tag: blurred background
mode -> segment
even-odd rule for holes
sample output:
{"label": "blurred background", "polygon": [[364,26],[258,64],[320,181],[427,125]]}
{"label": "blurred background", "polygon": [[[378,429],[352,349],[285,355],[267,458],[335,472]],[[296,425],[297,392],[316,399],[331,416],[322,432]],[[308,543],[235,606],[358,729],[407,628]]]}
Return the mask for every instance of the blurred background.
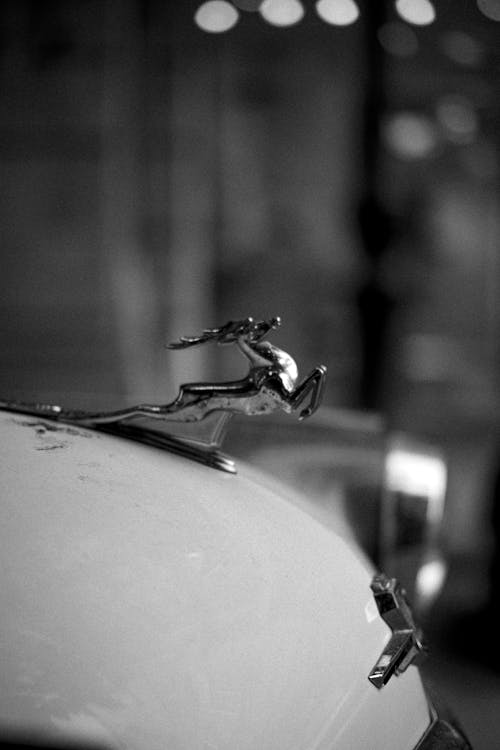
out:
{"label": "blurred background", "polygon": [[175,396],[179,382],[240,377],[245,365],[230,351],[209,347],[173,353],[164,350],[167,342],[238,317],[282,315],[283,324],[275,343],[295,356],[303,373],[320,362],[328,366],[327,406],[381,412],[392,430],[405,430],[441,446],[449,461],[449,487],[442,539],[451,567],[448,584],[429,621],[438,654],[428,670],[445,691],[479,750],[500,746],[500,684],[496,578],[491,578],[500,523],[492,519],[497,472],[500,468],[500,127],[500,0],[242,0],[169,0],[4,0],[0,6],[1,315],[0,393],[4,399],[47,400],[73,407],[106,408],[141,401],[166,402]]}

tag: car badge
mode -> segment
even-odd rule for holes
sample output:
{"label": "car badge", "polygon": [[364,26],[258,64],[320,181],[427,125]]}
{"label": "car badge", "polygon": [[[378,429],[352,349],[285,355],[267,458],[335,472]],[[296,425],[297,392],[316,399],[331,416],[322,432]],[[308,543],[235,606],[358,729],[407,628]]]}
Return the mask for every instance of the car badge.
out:
{"label": "car badge", "polygon": [[[281,409],[289,414],[306,403],[299,413],[299,421],[313,415],[320,404],[325,382],[326,366],[316,366],[300,383],[296,364],[290,355],[263,339],[268,333],[281,325],[281,319],[256,320],[250,317],[241,320],[230,321],[220,328],[206,329],[198,336],[184,336],[167,346],[171,349],[178,350],[213,342],[222,345],[236,345],[249,362],[249,371],[244,379],[227,382],[199,382],[180,385],[177,397],[170,403],[163,405],[141,404],[114,411],[96,412],[75,411],[49,404],[23,404],[10,401],[0,401],[0,408],[65,423],[82,425],[157,445],[226,471],[235,472],[234,463],[218,450],[222,442],[229,418],[236,413],[250,416],[268,414]],[[150,428],[152,419],[168,424],[163,430]]]}
{"label": "car badge", "polygon": [[384,574],[376,574],[372,580],[371,587],[380,615],[392,630],[392,634],[381,655],[370,672],[368,679],[376,687],[380,689],[388,682],[393,675],[398,675],[405,671],[411,664],[419,663],[426,656],[426,647],[421,630],[415,623],[404,591],[397,579],[388,577]]}

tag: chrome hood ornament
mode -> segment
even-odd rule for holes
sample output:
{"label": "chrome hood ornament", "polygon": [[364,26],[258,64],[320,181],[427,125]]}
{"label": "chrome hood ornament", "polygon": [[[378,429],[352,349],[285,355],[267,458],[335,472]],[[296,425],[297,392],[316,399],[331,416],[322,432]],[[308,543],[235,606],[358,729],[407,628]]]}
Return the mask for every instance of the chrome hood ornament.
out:
{"label": "chrome hood ornament", "polygon": [[[130,419],[155,420],[186,425],[200,422],[214,415],[210,429],[188,436],[177,436],[170,430],[167,435],[140,426],[141,435],[149,434],[148,442],[158,443],[159,438],[180,447],[188,446],[190,457],[229,471],[232,461],[214,451],[222,442],[228,418],[233,414],[256,415],[268,414],[281,409],[287,413],[297,410],[308,398],[308,404],[300,411],[299,421],[313,415],[321,402],[327,368],[322,365],[313,369],[306,378],[299,382],[297,365],[290,355],[263,339],[268,333],[281,325],[281,319],[277,317],[260,321],[249,317],[241,320],[231,321],[219,328],[205,329],[200,335],[191,337],[185,336],[167,347],[176,350],[214,342],[221,345],[235,344],[247,359],[250,366],[247,375],[241,380],[217,383],[201,382],[180,385],[177,397],[170,403],[163,405],[142,404],[115,411],[93,413],[69,410],[56,405],[44,404],[28,404],[0,401],[0,408],[73,424],[78,424],[139,439],[137,426],[129,423]],[[201,451],[201,458],[195,451]]]}
{"label": "chrome hood ornament", "polygon": [[390,578],[381,573],[375,575],[371,583],[371,588],[381,617],[388,624],[392,631],[392,635],[379,658],[368,676],[369,681],[379,689],[387,683],[393,675],[398,675],[405,671],[410,665],[419,663],[426,656],[426,648],[422,633],[414,621],[404,590],[395,578]]}

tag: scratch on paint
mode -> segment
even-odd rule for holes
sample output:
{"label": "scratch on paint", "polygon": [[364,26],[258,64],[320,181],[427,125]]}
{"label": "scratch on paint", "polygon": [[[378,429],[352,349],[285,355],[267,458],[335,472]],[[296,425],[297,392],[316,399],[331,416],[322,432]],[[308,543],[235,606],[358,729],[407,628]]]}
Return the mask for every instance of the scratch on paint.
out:
{"label": "scratch on paint", "polygon": [[36,447],[37,452],[38,451],[47,451],[59,449],[64,449],[68,445],[64,443],[60,443],[62,444],[55,444],[44,446],[42,446]]}

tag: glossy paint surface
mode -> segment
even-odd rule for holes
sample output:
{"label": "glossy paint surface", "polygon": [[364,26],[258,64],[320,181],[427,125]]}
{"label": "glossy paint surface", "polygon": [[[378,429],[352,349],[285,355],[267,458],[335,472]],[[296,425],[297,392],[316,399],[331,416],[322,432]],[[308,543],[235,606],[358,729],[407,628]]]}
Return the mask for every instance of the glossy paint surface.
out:
{"label": "glossy paint surface", "polygon": [[241,466],[238,476],[224,474],[155,449],[102,434],[5,413],[0,418],[2,513],[0,528],[0,630],[2,665],[0,672],[0,731],[27,729],[48,740],[92,740],[105,747],[153,750],[346,750],[356,748],[407,750],[413,748],[430,720],[417,669],[412,668],[378,692],[366,679],[390,632],[377,613],[369,586],[372,570],[348,543],[307,515],[305,501],[284,496],[271,481]]}

